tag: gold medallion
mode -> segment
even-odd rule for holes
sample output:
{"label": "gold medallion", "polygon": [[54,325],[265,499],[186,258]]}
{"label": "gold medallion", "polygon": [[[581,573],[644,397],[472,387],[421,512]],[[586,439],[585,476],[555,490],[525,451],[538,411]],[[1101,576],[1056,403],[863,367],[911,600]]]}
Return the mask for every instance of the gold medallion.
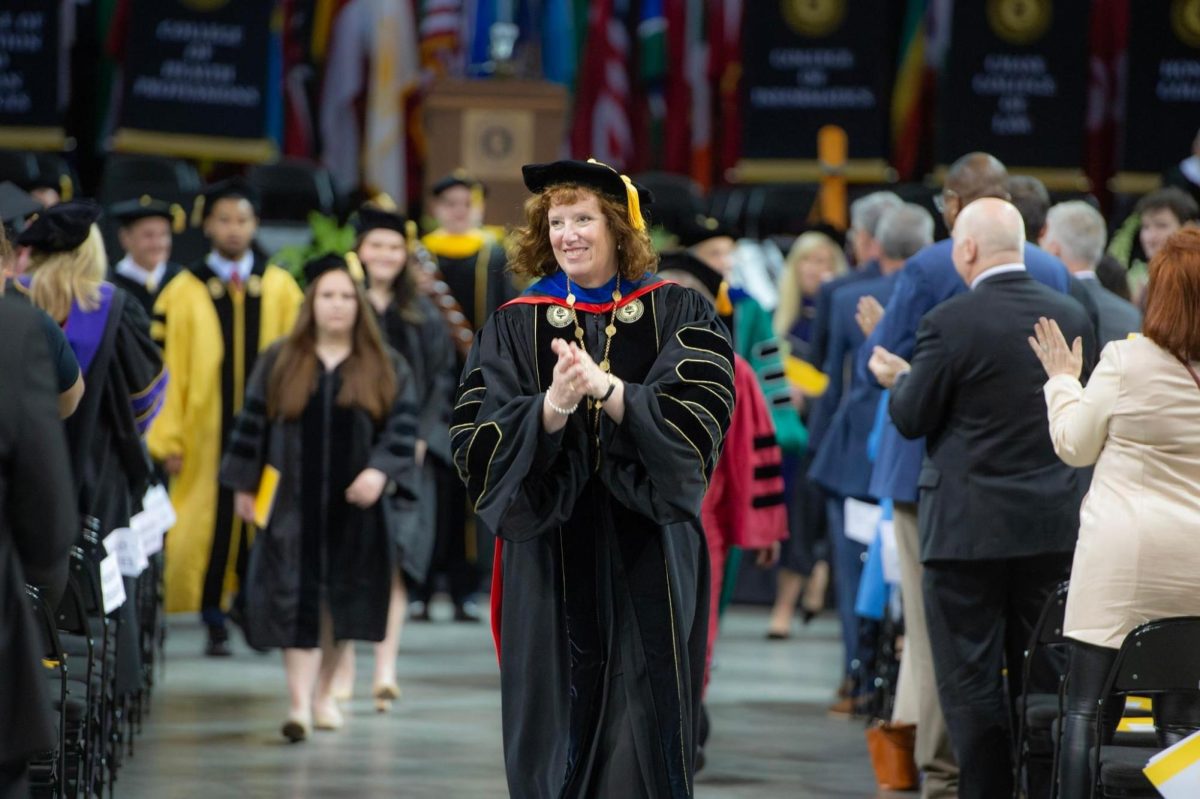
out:
{"label": "gold medallion", "polygon": [[253,274],[246,280],[246,290],[249,296],[254,297],[260,297],[262,293],[262,278],[258,275]]}
{"label": "gold medallion", "polygon": [[576,296],[572,293],[569,292],[566,297],[566,301],[568,305],[573,307],[576,303]]}
{"label": "gold medallion", "polygon": [[636,322],[644,315],[644,303],[639,299],[635,299],[619,308],[616,315],[618,319],[624,323],[629,324]]}
{"label": "gold medallion", "polygon": [[987,16],[992,29],[998,36],[1011,44],[1020,45],[1027,45],[1041,38],[1051,26],[1053,8],[1051,0],[989,0],[987,7]]}
{"label": "gold medallion", "polygon": [[835,32],[844,21],[847,10],[846,0],[782,0],[781,6],[784,19],[794,32],[809,38],[823,38]]}
{"label": "gold medallion", "polygon": [[610,362],[606,359],[602,359],[598,365],[599,368],[604,372],[610,372]]}
{"label": "gold medallion", "polygon": [[222,281],[216,277],[210,277],[206,284],[211,296],[215,300],[221,299],[225,294],[225,287]]}
{"label": "gold medallion", "polygon": [[616,326],[610,323],[605,329],[606,336],[610,338],[616,334],[617,331]]}
{"label": "gold medallion", "polygon": [[569,309],[562,306],[552,304],[547,306],[546,313],[546,318],[549,323],[556,328],[564,328],[571,324],[571,315]]}
{"label": "gold medallion", "polygon": [[1180,41],[1192,48],[1200,48],[1200,0],[1173,0],[1171,11],[1171,20],[1173,29]]}

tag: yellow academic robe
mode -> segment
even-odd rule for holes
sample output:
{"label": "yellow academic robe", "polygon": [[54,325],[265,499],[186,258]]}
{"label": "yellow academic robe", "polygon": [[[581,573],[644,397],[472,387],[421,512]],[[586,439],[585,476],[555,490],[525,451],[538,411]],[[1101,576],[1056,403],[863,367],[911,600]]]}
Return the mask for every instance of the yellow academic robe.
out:
{"label": "yellow academic robe", "polygon": [[170,379],[163,409],[146,436],[149,453],[158,461],[173,455],[182,455],[182,470],[171,481],[170,494],[177,516],[176,526],[168,533],[165,544],[165,604],[167,612],[200,611],[219,518],[230,527],[233,541],[226,559],[220,607],[228,607],[228,597],[237,590],[235,570],[239,535],[253,535],[250,526],[230,517],[232,509],[219,510],[218,472],[222,453],[221,443],[241,405],[245,386],[256,355],[292,329],[304,295],[289,272],[257,259],[252,274],[240,290],[226,285],[204,265],[182,272],[164,288],[155,302],[152,333],[162,344]]}

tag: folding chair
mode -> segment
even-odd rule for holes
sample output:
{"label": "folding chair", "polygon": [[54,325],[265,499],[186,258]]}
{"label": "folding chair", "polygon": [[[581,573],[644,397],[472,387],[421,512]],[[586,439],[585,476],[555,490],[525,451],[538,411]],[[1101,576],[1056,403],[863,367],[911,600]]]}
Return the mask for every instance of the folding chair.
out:
{"label": "folding chair", "polygon": [[1187,693],[1200,695],[1200,617],[1182,617],[1155,621],[1141,625],[1128,635],[1119,650],[1100,700],[1096,726],[1098,744],[1093,751],[1094,799],[1134,799],[1160,796],[1141,770],[1157,751],[1159,747],[1132,747],[1103,743],[1106,737],[1103,722],[1106,706],[1131,694],[1154,697],[1167,693]]}
{"label": "folding chair", "polygon": [[1017,701],[1018,715],[1016,774],[1014,796],[1019,797],[1028,791],[1027,778],[1030,764],[1035,762],[1052,768],[1056,749],[1051,730],[1063,713],[1063,687],[1066,674],[1060,675],[1059,689],[1055,694],[1032,693],[1028,691],[1034,659],[1044,647],[1061,646],[1067,644],[1062,632],[1069,581],[1062,581],[1050,592],[1032,631],[1022,664],[1022,685],[1024,689]]}

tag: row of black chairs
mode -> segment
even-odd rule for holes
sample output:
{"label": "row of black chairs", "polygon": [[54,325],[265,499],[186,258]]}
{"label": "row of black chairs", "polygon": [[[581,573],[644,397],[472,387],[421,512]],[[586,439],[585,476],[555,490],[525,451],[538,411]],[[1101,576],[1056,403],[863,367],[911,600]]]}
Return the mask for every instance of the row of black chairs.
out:
{"label": "row of black chairs", "polygon": [[67,589],[57,607],[51,607],[36,587],[26,586],[26,593],[43,636],[43,659],[57,734],[55,749],[35,755],[30,764],[30,781],[34,797],[60,798],[112,796],[123,759],[134,754],[134,737],[141,732],[155,678],[155,664],[160,662],[165,630],[161,607],[161,555],[151,558],[151,565],[136,579],[125,579],[129,606],[106,614],[99,565],[106,554],[95,520],[88,519],[71,554]]}
{"label": "row of black chairs", "polygon": [[[1200,617],[1184,617],[1151,621],[1138,627],[1124,639],[1110,672],[1097,709],[1096,745],[1092,750],[1093,799],[1154,799],[1160,795],[1143,771],[1151,758],[1161,751],[1160,738],[1154,729],[1119,729],[1109,735],[1104,721],[1115,702],[1121,706],[1123,718],[1148,717],[1150,710],[1128,700],[1132,697],[1151,699],[1166,694],[1200,694]],[[1055,694],[1024,693],[1018,700],[1017,768],[1016,799],[1037,799],[1035,786],[1049,786],[1051,797],[1057,796],[1055,781],[1059,758],[1061,721],[1065,712],[1067,677],[1064,669]],[[1028,686],[1033,661],[1057,649],[1063,655],[1068,642],[1063,633],[1068,582],[1063,582],[1050,594],[1033,632],[1024,656],[1022,685]]]}

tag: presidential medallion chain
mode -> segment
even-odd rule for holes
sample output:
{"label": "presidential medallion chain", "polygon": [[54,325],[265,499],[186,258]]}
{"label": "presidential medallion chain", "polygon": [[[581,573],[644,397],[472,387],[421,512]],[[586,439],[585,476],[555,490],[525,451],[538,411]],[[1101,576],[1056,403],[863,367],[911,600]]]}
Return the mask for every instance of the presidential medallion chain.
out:
{"label": "presidential medallion chain", "polygon": [[[604,373],[611,373],[611,363],[610,359],[612,343],[617,331],[615,323],[617,314],[618,304],[622,298],[620,277],[618,273],[615,289],[612,293],[613,304],[609,320],[604,332],[606,337],[603,358],[597,365]],[[588,402],[597,454],[596,466],[599,467],[600,440],[599,435],[603,404],[601,400],[589,397]],[[575,307],[576,298],[571,289],[571,284],[568,276],[566,301],[570,310],[571,318],[575,328],[575,337],[580,348],[586,352],[585,333],[579,321]]]}

